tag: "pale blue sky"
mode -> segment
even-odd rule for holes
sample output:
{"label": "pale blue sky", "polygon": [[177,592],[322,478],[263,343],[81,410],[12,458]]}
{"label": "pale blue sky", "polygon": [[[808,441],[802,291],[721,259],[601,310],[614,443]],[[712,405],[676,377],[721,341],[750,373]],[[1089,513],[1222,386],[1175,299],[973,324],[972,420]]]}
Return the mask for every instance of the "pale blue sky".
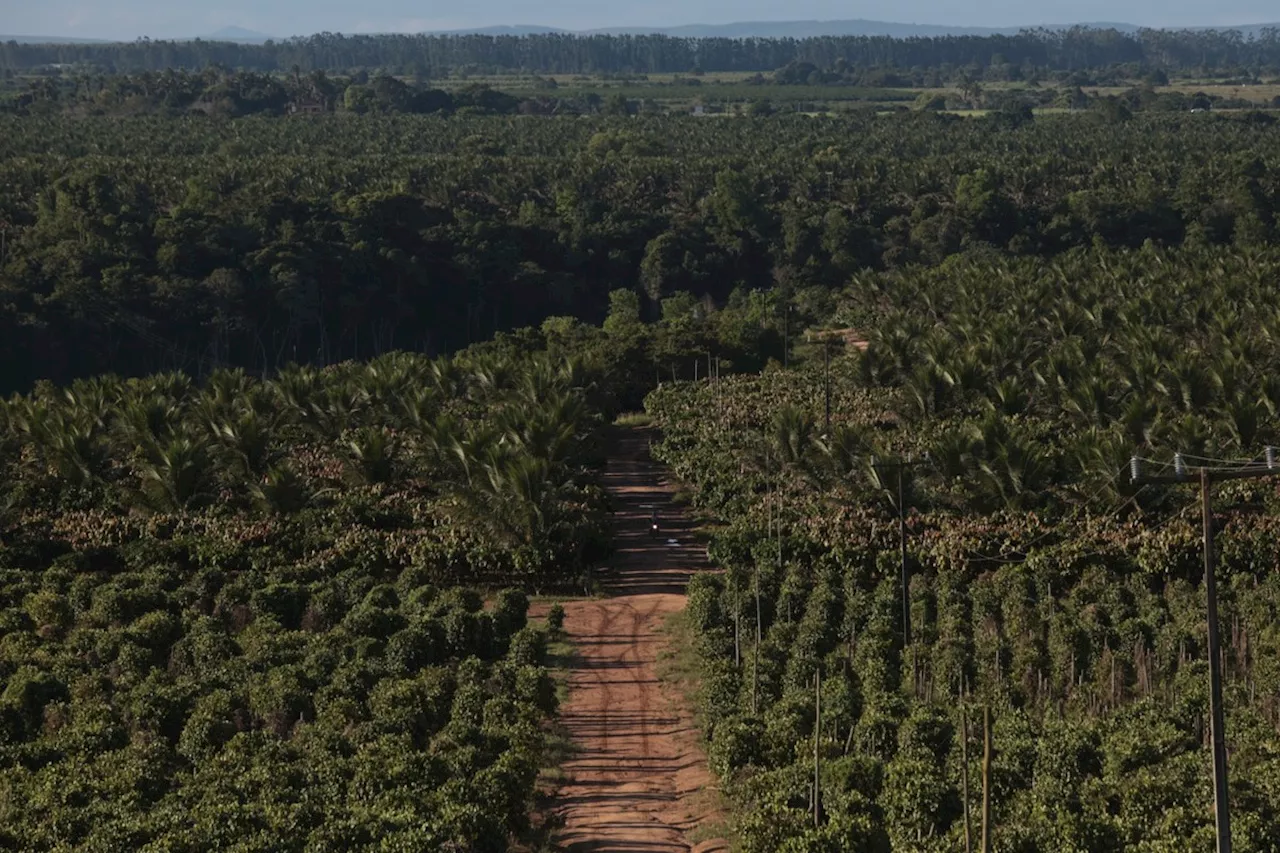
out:
{"label": "pale blue sky", "polygon": [[1280,21],[1280,7],[1275,0],[1224,0],[1207,4],[1199,0],[1080,0],[1071,4],[1042,0],[799,0],[649,0],[639,3],[603,3],[598,0],[368,0],[164,0],[0,0],[0,33],[130,39],[144,35],[154,38],[196,36],[234,25],[281,36],[320,32],[407,32],[504,24],[536,24],[578,29],[614,26],[657,26],[744,21],[866,18],[894,22],[984,26],[1013,26],[1094,21],[1124,22],[1150,26],[1222,26]]}

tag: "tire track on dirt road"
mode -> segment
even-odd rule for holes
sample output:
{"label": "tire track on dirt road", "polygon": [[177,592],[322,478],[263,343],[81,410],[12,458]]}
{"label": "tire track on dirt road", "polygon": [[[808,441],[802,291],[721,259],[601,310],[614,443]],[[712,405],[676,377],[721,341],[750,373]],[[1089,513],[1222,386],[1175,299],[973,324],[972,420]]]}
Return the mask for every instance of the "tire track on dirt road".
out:
{"label": "tire track on dirt road", "polygon": [[[615,505],[615,554],[607,572],[606,598],[565,602],[565,631],[576,652],[568,680],[569,694],[561,710],[561,721],[577,751],[562,767],[567,779],[557,791],[555,811],[564,824],[553,840],[568,853],[711,853],[728,847],[712,840],[695,846],[687,838],[702,823],[719,818],[706,791],[715,786],[699,747],[690,709],[675,691],[658,680],[656,663],[667,642],[662,630],[667,617],[685,607],[685,586],[692,573],[705,567],[705,553],[693,539],[691,522],[672,501],[672,490],[661,481],[660,469],[648,460],[647,432],[626,430],[603,478]],[[661,537],[651,537],[648,522],[655,508],[663,525]]]}

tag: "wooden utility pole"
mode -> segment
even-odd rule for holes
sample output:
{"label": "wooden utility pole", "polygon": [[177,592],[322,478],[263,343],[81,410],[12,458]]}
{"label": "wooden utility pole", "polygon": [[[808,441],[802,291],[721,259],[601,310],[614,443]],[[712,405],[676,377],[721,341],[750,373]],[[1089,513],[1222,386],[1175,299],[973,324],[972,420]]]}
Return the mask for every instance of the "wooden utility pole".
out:
{"label": "wooden utility pole", "polygon": [[788,302],[785,307],[784,312],[784,369],[789,367],[789,325],[790,303]]}
{"label": "wooden utility pole", "polygon": [[991,853],[992,838],[991,833],[991,785],[992,739],[990,709],[989,705],[983,705],[983,724],[984,738],[982,768],[982,806],[981,847],[982,853]]}
{"label": "wooden utility pole", "polygon": [[831,433],[832,408],[833,394],[831,380],[831,352],[832,338],[838,335],[838,332],[830,330],[823,330],[806,334],[814,334],[821,341],[824,359],[823,387],[824,401],[824,436],[829,437]]}
{"label": "wooden utility pole", "polygon": [[758,712],[759,674],[759,657],[761,650],[762,627],[761,622],[760,572],[758,562],[755,563],[754,590],[756,616],[755,633],[755,644],[753,656],[752,687],[752,711],[754,717]]}
{"label": "wooden utility pole", "polygon": [[905,517],[904,482],[904,476],[903,465],[899,464],[897,468],[897,504],[899,533],[903,618],[904,649],[909,648],[911,644],[910,583],[907,556]]}
{"label": "wooden utility pole", "polygon": [[[900,560],[900,579],[902,602],[902,614],[903,648],[905,653],[912,643],[910,603],[910,581],[907,552],[907,537],[905,521],[905,473],[906,469],[926,464],[928,460],[913,461],[909,460],[899,460],[884,462],[876,460],[872,465],[877,468],[893,468],[896,472],[897,513],[898,517]],[[885,484],[882,477],[880,484],[883,489]]]}
{"label": "wooden utility pole", "polygon": [[1130,464],[1131,482],[1136,485],[1155,484],[1184,484],[1196,481],[1190,476],[1193,471],[1198,474],[1202,512],[1204,577],[1207,621],[1207,650],[1210,678],[1210,729],[1213,766],[1214,804],[1217,853],[1232,853],[1228,789],[1228,760],[1225,738],[1225,718],[1222,694],[1222,666],[1216,581],[1216,565],[1211,497],[1212,482],[1239,479],[1253,479],[1280,475],[1275,448],[1266,447],[1263,461],[1249,460],[1238,465],[1219,468],[1206,466],[1188,467],[1182,454],[1175,455],[1173,475],[1145,476],[1141,469],[1143,460],[1133,456]]}
{"label": "wooden utility pole", "polygon": [[822,339],[823,341],[824,359],[824,391],[825,435],[830,436],[831,426],[831,419],[832,399],[830,375],[830,349],[828,337],[824,335]]}
{"label": "wooden utility pole", "polygon": [[734,636],[735,668],[740,670],[741,666],[741,604],[739,596],[731,577],[730,592],[734,608]]}
{"label": "wooden utility pole", "polygon": [[1218,853],[1231,853],[1230,819],[1228,793],[1228,770],[1225,737],[1225,723],[1222,693],[1222,672],[1217,601],[1213,521],[1210,499],[1210,475],[1206,468],[1200,470],[1203,535],[1203,543],[1208,632],[1207,652],[1210,662],[1211,720],[1211,742],[1214,772],[1214,803]]}
{"label": "wooden utility pole", "polygon": [[815,719],[814,742],[814,780],[813,817],[815,829],[820,826],[821,793],[820,786],[820,745],[821,723],[821,674],[820,667],[815,673]]}
{"label": "wooden utility pole", "polygon": [[967,711],[965,704],[965,691],[962,683],[960,695],[961,735],[961,751],[962,765],[961,769],[962,783],[963,818],[964,839],[965,853],[972,853],[972,847],[970,813],[969,774],[968,742],[969,738],[968,728]]}

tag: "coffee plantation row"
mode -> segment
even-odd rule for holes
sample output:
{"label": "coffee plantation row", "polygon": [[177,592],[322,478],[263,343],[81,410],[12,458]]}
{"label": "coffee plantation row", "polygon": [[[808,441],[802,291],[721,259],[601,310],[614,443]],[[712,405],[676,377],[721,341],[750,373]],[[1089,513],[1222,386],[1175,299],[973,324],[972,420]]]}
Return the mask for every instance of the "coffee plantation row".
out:
{"label": "coffee plantation row", "polygon": [[577,583],[583,568],[605,552],[604,498],[593,476],[601,416],[589,368],[543,355],[463,355],[450,360],[398,355],[323,369],[291,368],[266,382],[224,369],[200,386],[181,374],[83,380],[61,389],[46,384],[0,409],[4,540],[0,571],[0,848],[31,850],[404,850],[501,851],[529,833],[534,782],[548,755],[548,722],[558,702],[545,666],[547,632],[528,623],[526,592]]}
{"label": "coffee plantation row", "polygon": [[[662,387],[646,403],[666,438],[656,449],[716,523],[710,553],[726,571],[694,578],[687,613],[703,675],[700,706],[712,767],[727,784],[746,851],[963,851],[967,820],[975,850],[980,827],[984,708],[992,720],[991,829],[994,851],[1211,849],[1214,840],[1199,506],[1188,488],[1129,485],[1126,462],[1135,453],[1160,473],[1177,451],[1205,460],[1261,459],[1265,444],[1280,442],[1274,392],[1280,319],[1268,302],[1280,257],[1273,251],[1147,250],[1129,252],[1094,250],[1064,256],[1051,266],[988,255],[953,259],[941,268],[862,274],[841,292],[833,319],[857,325],[797,343],[790,368]],[[1280,842],[1280,667],[1277,493],[1273,483],[1243,481],[1215,488],[1233,832],[1238,849],[1268,850]],[[899,462],[903,465],[911,642],[904,645],[897,510]],[[817,822],[813,800],[815,749],[819,768]]]}

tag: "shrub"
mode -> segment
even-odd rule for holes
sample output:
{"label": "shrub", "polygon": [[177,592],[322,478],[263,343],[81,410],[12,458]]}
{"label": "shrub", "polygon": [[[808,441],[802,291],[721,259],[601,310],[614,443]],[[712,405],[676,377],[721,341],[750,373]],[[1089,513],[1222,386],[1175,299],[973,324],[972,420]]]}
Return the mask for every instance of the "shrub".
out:
{"label": "shrub", "polygon": [[507,657],[512,663],[522,666],[540,666],[544,661],[546,654],[546,637],[545,633],[529,625],[521,630],[512,637]]}
{"label": "shrub", "polygon": [[562,604],[556,603],[549,608],[547,616],[547,626],[554,632],[558,633],[562,631],[564,625],[565,615],[565,610]]}

